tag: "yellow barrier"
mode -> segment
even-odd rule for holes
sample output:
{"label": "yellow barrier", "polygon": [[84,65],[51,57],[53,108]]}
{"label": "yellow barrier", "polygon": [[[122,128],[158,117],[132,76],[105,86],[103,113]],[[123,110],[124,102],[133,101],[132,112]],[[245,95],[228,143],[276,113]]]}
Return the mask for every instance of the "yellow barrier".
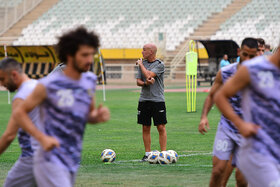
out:
{"label": "yellow barrier", "polygon": [[104,59],[137,59],[142,57],[142,49],[101,49],[101,53],[102,53]]}
{"label": "yellow barrier", "polygon": [[[55,62],[55,63],[59,62],[59,61],[56,56],[53,46],[8,46],[7,49],[9,58],[10,57],[14,57],[17,61],[22,62]],[[101,53],[104,59],[135,59],[142,58],[142,49],[101,49]],[[207,59],[208,57],[207,50],[206,52],[205,48],[200,48],[202,49],[198,49],[199,58],[202,59]],[[0,60],[5,57],[4,56],[4,48],[0,46]],[[197,52],[196,48],[194,52]]]}
{"label": "yellow barrier", "polygon": [[[142,58],[142,49],[101,49],[101,53],[102,53],[104,59],[137,59]],[[208,55],[206,50],[205,48],[201,48],[199,49],[194,49],[195,52],[197,52],[200,59],[208,59]]]}

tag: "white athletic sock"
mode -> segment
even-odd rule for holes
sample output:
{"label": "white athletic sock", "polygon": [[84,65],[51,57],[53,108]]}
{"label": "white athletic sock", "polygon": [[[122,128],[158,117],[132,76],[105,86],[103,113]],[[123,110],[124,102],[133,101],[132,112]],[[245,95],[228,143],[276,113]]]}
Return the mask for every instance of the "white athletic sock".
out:
{"label": "white athletic sock", "polygon": [[145,156],[148,156],[150,153],[151,152],[145,152]]}

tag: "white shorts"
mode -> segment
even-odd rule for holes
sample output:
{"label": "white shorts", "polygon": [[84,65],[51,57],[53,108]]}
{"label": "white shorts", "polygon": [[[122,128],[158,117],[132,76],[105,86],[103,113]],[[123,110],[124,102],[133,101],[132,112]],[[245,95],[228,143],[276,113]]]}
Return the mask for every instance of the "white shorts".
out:
{"label": "white shorts", "polygon": [[248,182],[250,187],[280,187],[280,165],[277,164],[270,159],[269,159],[264,155],[261,154],[254,151],[250,145],[251,144],[247,144],[247,145],[241,147],[238,153],[237,162],[238,166],[244,175]]}
{"label": "white shorts", "polygon": [[8,173],[7,177],[4,184],[4,187],[36,187],[36,184],[35,179],[33,173],[33,157],[20,157],[16,162]]}
{"label": "white shorts", "polygon": [[42,153],[39,148],[39,150],[35,152],[34,161],[34,167],[33,169],[36,181],[38,185],[38,187],[73,187],[75,182],[76,173],[71,173],[67,170],[51,162],[46,161],[42,161]]}
{"label": "white shorts", "polygon": [[231,155],[233,154],[233,161],[235,161],[236,154],[240,145],[241,137],[241,135],[230,130],[222,127],[223,126],[219,125],[216,133],[214,145],[213,150],[213,156],[216,156],[218,159],[223,160],[230,160]]}

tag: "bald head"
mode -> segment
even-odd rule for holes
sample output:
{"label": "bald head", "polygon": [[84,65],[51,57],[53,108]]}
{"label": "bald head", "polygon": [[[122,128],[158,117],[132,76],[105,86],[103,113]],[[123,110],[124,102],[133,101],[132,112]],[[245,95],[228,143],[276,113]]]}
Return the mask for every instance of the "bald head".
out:
{"label": "bald head", "polygon": [[153,51],[153,54],[156,54],[157,52],[157,48],[155,44],[150,43],[150,44],[143,45],[145,46],[142,48],[150,49],[152,53]]}
{"label": "bald head", "polygon": [[143,58],[148,60],[149,61],[154,61],[156,57],[157,49],[156,45],[151,43],[150,44],[146,44],[143,46],[143,50],[142,52]]}

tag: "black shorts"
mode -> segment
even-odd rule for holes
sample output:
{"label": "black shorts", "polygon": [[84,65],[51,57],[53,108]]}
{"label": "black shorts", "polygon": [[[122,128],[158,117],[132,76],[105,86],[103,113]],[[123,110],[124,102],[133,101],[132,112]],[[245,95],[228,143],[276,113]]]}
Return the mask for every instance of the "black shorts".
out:
{"label": "black shorts", "polygon": [[153,121],[155,126],[163,124],[167,124],[166,113],[166,109],[165,102],[152,102],[148,101],[146,102],[139,102],[138,107],[137,123],[140,124],[144,125],[151,126],[151,118],[153,118]]}

